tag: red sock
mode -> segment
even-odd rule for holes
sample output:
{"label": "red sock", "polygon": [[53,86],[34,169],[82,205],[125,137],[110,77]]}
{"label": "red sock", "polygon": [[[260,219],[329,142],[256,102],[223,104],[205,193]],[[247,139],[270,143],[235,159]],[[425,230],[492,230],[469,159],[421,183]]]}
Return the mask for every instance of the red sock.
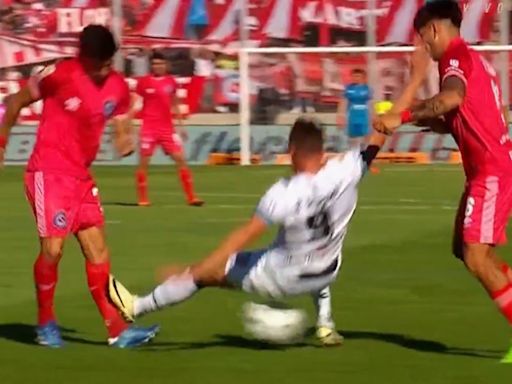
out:
{"label": "red sock", "polygon": [[510,283],[502,289],[494,292],[491,296],[496,304],[499,308],[503,315],[507,318],[508,322],[512,325],[512,283]]}
{"label": "red sock", "polygon": [[188,202],[195,200],[195,196],[193,184],[192,175],[189,169],[185,167],[179,169],[179,176],[181,181],[182,187],[185,193]]}
{"label": "red sock", "polygon": [[86,260],[86,271],[89,290],[103,318],[108,331],[109,337],[116,337],[128,327],[126,323],[121,316],[110,302],[107,296],[108,282],[110,270],[110,263],[94,264]]}
{"label": "red sock", "polygon": [[137,192],[139,201],[148,201],[147,184],[147,176],[146,172],[141,171],[137,171],[136,174]]}
{"label": "red sock", "polygon": [[41,255],[39,255],[33,267],[38,307],[38,325],[44,325],[51,321],[55,320],[54,310],[53,305],[55,289],[58,278],[58,264],[50,262]]}

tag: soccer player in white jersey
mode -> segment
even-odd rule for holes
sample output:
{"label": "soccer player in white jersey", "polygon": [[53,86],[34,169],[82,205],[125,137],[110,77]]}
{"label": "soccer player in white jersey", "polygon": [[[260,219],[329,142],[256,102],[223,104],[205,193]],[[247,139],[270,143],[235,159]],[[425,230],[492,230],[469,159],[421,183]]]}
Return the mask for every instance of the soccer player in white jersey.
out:
{"label": "soccer player in white jersey", "polygon": [[[326,345],[341,344],[343,339],[336,331],[331,315],[331,306],[329,286],[336,278],[342,262],[342,246],[348,226],[356,208],[359,181],[385,140],[383,134],[375,133],[370,137],[367,149],[361,151],[359,147],[325,162],[323,148],[324,143],[322,127],[312,120],[300,118],[293,125],[289,138],[289,147],[294,175],[289,178],[280,180],[270,187],[261,199],[253,216],[245,223],[235,230],[207,257],[198,263],[185,267],[171,267],[166,281],[144,297],[135,297],[111,276],[109,292],[112,300],[127,319],[132,321],[137,317],[189,299],[201,288],[210,287],[233,288],[273,298],[303,294],[312,294],[318,311],[317,336]],[[244,251],[245,247],[258,238],[273,224],[279,225],[279,232],[274,242],[264,250]]]}

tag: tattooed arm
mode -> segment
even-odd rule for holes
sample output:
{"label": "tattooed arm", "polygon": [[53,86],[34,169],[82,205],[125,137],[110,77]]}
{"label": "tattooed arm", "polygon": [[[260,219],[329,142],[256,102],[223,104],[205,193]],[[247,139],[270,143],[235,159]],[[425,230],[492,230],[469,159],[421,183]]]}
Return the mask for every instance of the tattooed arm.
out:
{"label": "tattooed arm", "polygon": [[[455,109],[461,105],[464,99],[466,92],[465,82],[457,76],[450,76],[443,81],[440,93],[432,98],[422,101],[411,108],[406,122],[417,125],[421,125],[425,121],[435,122],[435,124],[428,124],[435,132],[442,133],[448,133],[447,127],[443,127],[442,120],[443,115]],[[400,126],[404,123],[403,116],[398,113],[389,113],[377,118],[373,123],[374,129],[382,133],[391,134]]]}
{"label": "tattooed arm", "polygon": [[466,92],[465,82],[456,76],[449,76],[442,84],[441,92],[435,96],[420,103],[412,108],[411,109],[412,115],[411,117],[413,121],[416,121],[433,118],[441,116],[460,106],[464,99]]}

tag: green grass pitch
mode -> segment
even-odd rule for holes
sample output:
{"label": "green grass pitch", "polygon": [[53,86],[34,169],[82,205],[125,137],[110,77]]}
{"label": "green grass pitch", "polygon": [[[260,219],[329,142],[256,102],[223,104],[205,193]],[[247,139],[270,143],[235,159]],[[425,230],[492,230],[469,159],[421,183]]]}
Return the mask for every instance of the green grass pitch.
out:
{"label": "green grass pitch", "polygon": [[[32,276],[32,265],[38,246],[32,217],[23,195],[22,168],[6,168],[0,175],[0,383],[22,383],[202,383],[244,384],[257,383],[362,383],[444,383],[497,383],[512,378],[512,368],[498,364],[499,358],[510,345],[510,329],[478,285],[449,253],[452,222],[463,180],[461,169],[447,166],[394,166],[384,168],[379,176],[370,175],[362,184],[359,205],[344,246],[344,264],[339,278],[333,289],[334,315],[346,341],[342,348],[320,349],[311,338],[304,345],[282,349],[265,349],[244,334],[239,315],[242,304],[250,298],[241,293],[215,290],[201,292],[189,302],[142,319],[142,324],[159,323],[163,329],[152,345],[136,350],[117,350],[106,347],[103,325],[87,290],[81,255],[73,238],[66,246],[56,298],[56,310],[68,344],[64,350],[51,350],[36,346],[32,343],[35,312]],[[185,207],[173,168],[153,167],[150,178],[150,191],[154,206],[147,208],[129,206],[135,201],[133,168],[99,167],[95,171],[106,213],[108,238],[112,253],[113,270],[119,279],[135,291],[145,292],[154,286],[156,267],[168,263],[198,260],[208,253],[229,230],[250,215],[260,195],[270,183],[288,172],[285,168],[269,167],[241,168],[194,168],[197,188],[208,204],[202,209]],[[306,308],[313,315],[310,298],[297,298],[292,303]],[[506,247],[501,252],[510,262],[511,247]],[[260,245],[272,238],[270,232]]]}

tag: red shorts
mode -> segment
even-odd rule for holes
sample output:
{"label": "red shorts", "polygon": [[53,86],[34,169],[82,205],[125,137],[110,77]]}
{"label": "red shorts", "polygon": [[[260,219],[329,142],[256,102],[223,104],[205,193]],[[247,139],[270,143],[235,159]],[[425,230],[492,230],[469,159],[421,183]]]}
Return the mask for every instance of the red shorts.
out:
{"label": "red shorts", "polygon": [[478,180],[468,181],[460,202],[456,218],[454,237],[454,251],[461,252],[463,244],[483,244],[498,245],[506,243],[506,228],[512,209],[512,177],[505,177],[489,176]]}
{"label": "red shorts", "polygon": [[38,172],[26,172],[25,177],[25,190],[27,198],[31,206],[36,220],[38,231],[40,237],[64,237],[70,233],[74,234],[82,230],[93,227],[104,227],[104,217],[97,188],[92,178],[85,180],[66,175]]}
{"label": "red shorts", "polygon": [[183,143],[181,137],[171,129],[146,129],[142,127],[140,135],[140,155],[146,157],[151,157],[153,154],[157,146],[161,146],[165,154],[170,155],[177,153],[181,153],[183,150]]}

